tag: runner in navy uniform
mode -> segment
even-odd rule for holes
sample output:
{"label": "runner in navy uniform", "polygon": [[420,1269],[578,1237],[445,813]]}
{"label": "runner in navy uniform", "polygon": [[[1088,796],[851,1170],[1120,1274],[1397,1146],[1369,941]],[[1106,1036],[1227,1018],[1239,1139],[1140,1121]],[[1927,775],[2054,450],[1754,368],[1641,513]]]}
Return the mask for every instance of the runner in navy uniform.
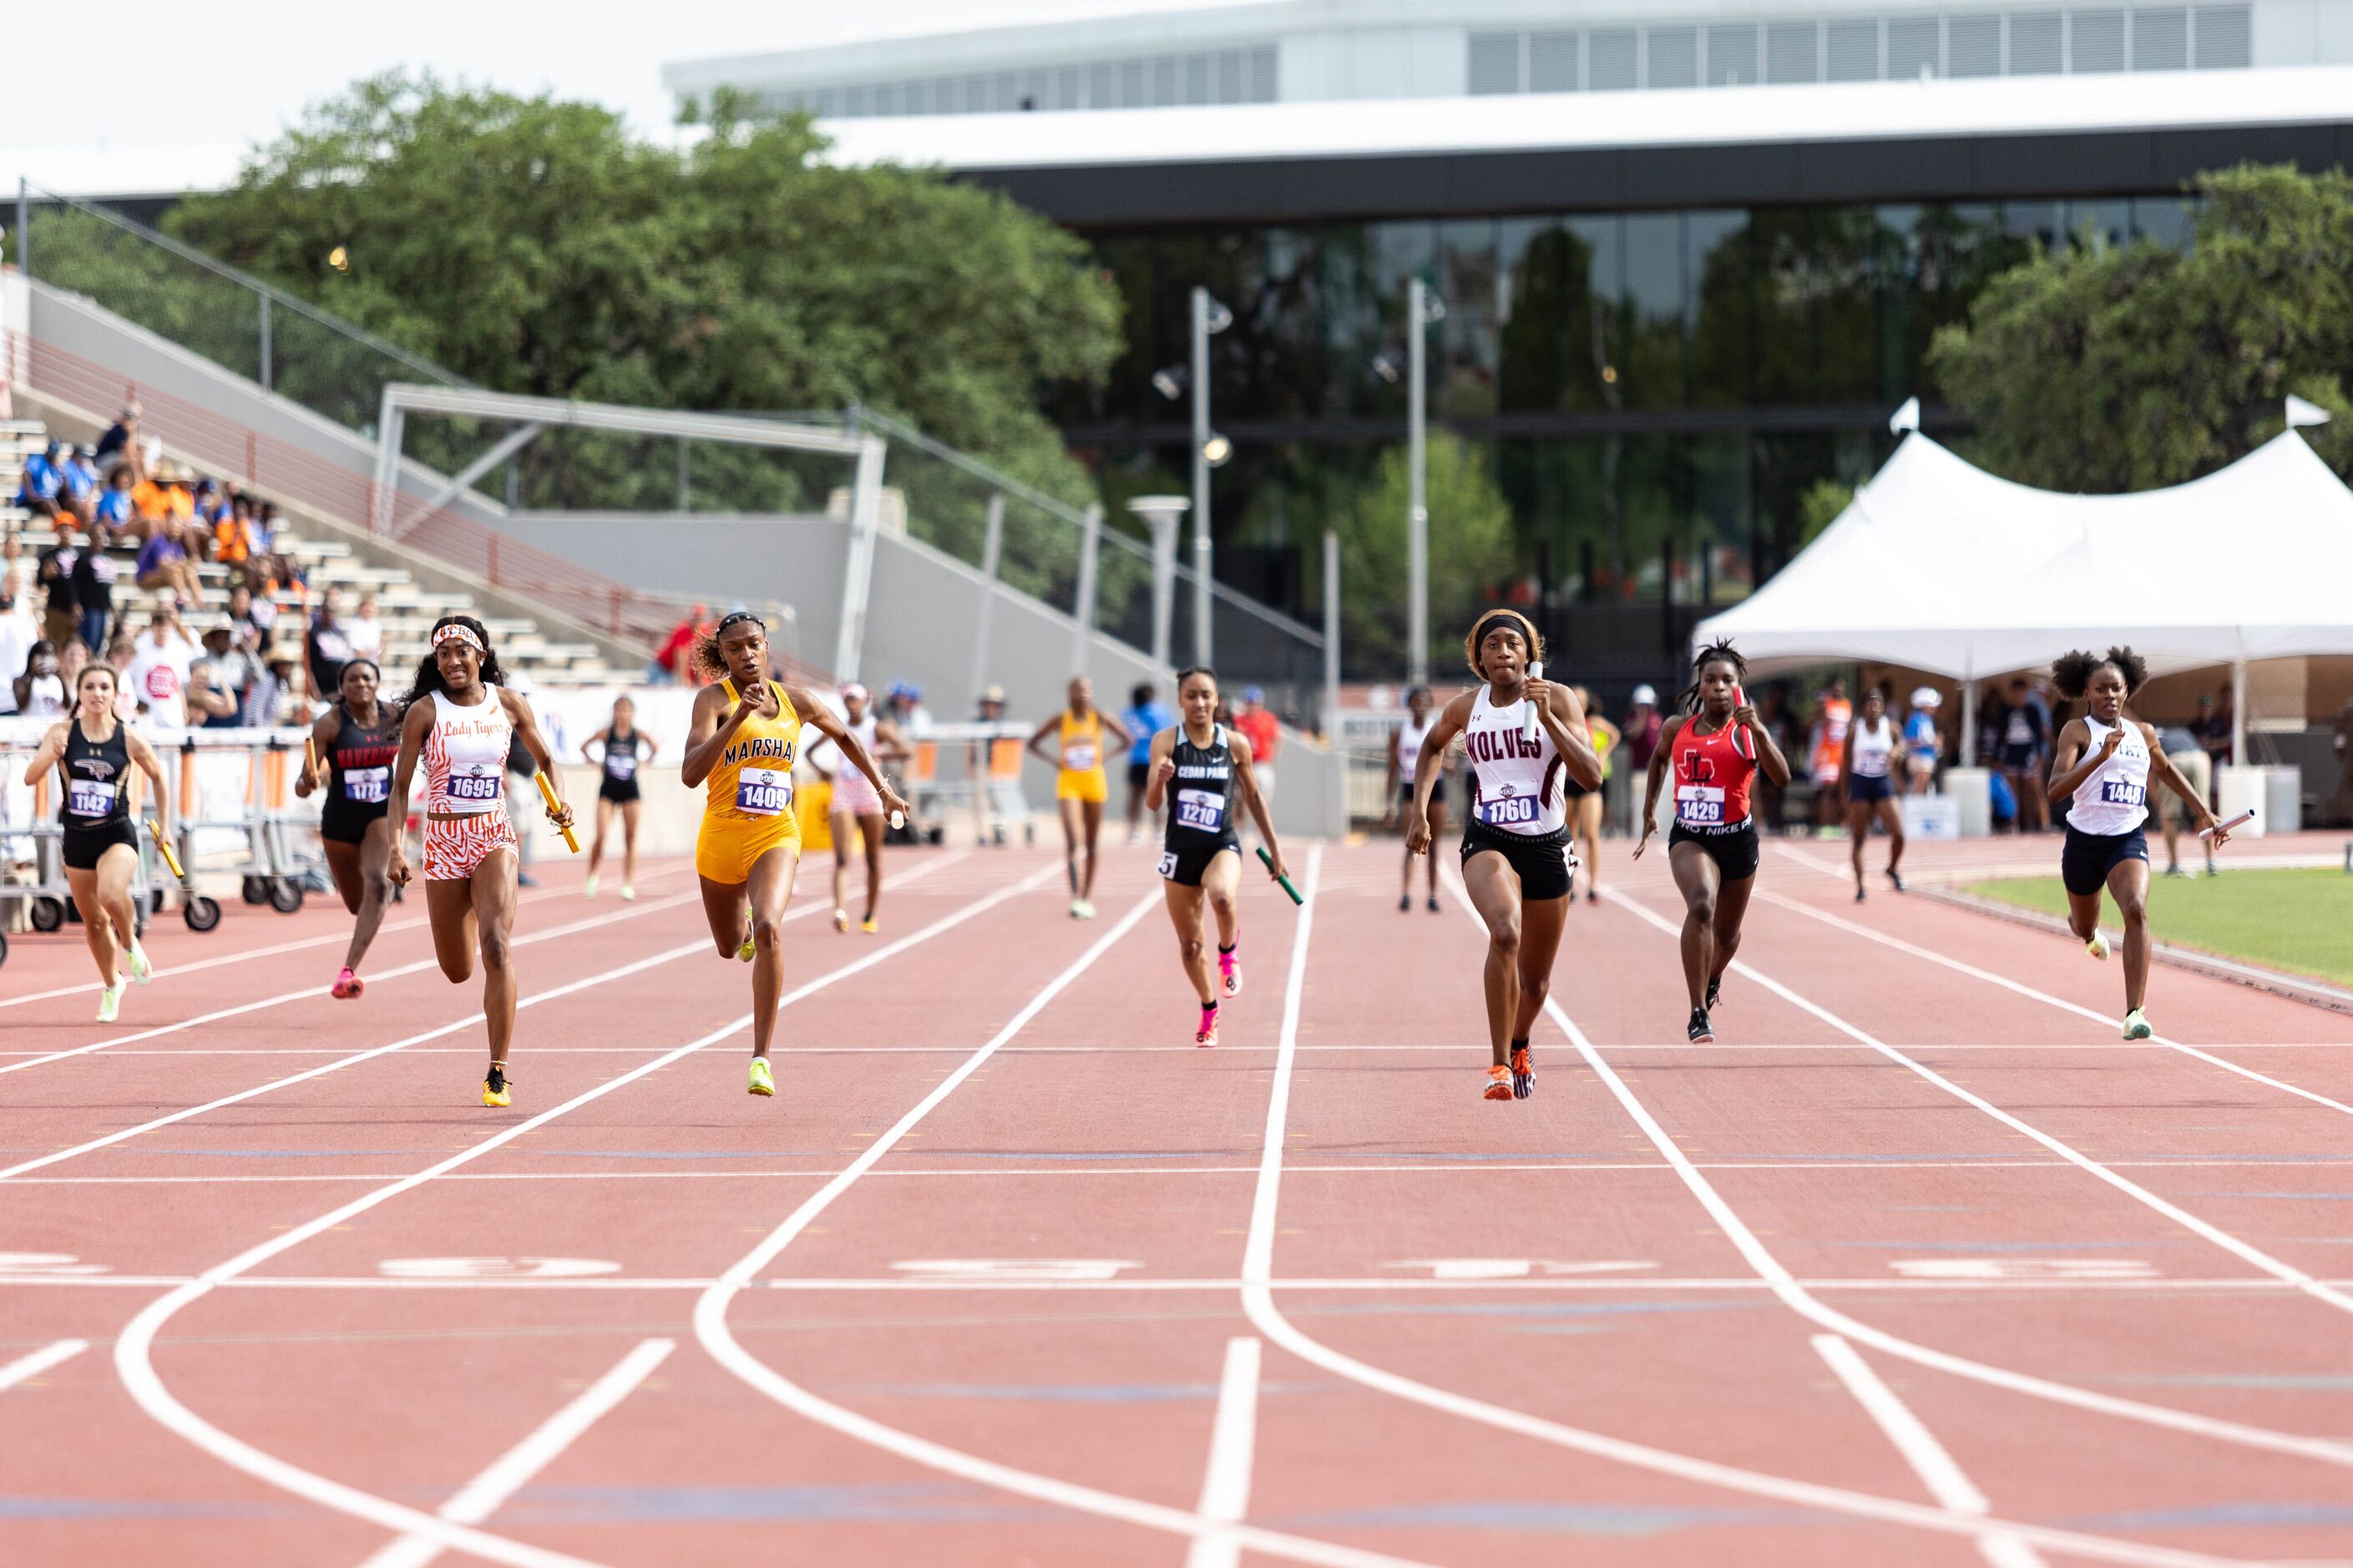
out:
{"label": "runner in navy uniform", "polygon": [[589,745],[600,746],[600,771],[595,834],[583,889],[584,897],[596,897],[600,865],[610,824],[617,810],[621,816],[624,841],[624,874],[620,895],[624,901],[633,900],[638,820],[641,809],[641,792],[638,775],[641,763],[650,762],[658,748],[655,742],[635,727],[633,700],[622,695],[614,701],[609,724],[583,742],[584,755]]}
{"label": "runner in navy uniform", "polygon": [[298,797],[325,790],[320,830],[328,866],[346,909],[355,916],[354,930],[332,994],[338,999],[358,998],[364,987],[357,971],[379,927],[392,890],[386,871],[392,838],[406,826],[387,820],[390,772],[397,754],[401,716],[391,705],[378,700],[379,670],[373,660],[358,657],[342,667],[339,700],[316,721],[311,731],[311,758],[294,784]]}
{"label": "runner in navy uniform", "polygon": [[[1214,672],[1198,666],[1180,671],[1177,679],[1181,721],[1154,737],[1145,805],[1155,814],[1170,804],[1160,873],[1166,880],[1166,900],[1201,1009],[1195,1044],[1207,1047],[1217,1044],[1219,998],[1239,995],[1243,982],[1238,954],[1238,890],[1241,863],[1233,808],[1246,804],[1271,856],[1271,876],[1278,879],[1287,873],[1281,849],[1251,769],[1251,750],[1246,738],[1217,721],[1218,687]],[[1204,902],[1217,919],[1219,981],[1213,985],[1205,939]]]}

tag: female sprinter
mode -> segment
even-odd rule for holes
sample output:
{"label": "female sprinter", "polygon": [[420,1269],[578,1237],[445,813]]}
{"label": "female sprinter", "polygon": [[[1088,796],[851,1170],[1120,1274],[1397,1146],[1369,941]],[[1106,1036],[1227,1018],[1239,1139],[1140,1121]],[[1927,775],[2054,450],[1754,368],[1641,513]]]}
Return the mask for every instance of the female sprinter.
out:
{"label": "female sprinter", "polygon": [[[422,859],[429,920],[438,967],[452,984],[470,979],[478,951],[484,975],[483,1000],[491,1058],[480,1095],[485,1106],[504,1107],[512,1103],[506,1067],[513,1028],[517,984],[510,958],[519,866],[518,843],[504,801],[509,748],[518,738],[553,785],[560,786],[560,774],[527,700],[508,688],[486,628],[471,616],[444,616],[432,629],[428,650],[402,704],[400,740],[385,814],[389,824],[405,824],[416,770],[421,758],[427,771]],[[389,880],[404,887],[411,877],[401,833],[391,833],[387,860]],[[571,825],[572,811],[559,799],[549,818],[559,828]]]}
{"label": "female sprinter", "polygon": [[[1218,721],[1219,693],[1215,673],[1194,666],[1177,673],[1180,722],[1154,736],[1145,805],[1155,814],[1171,803],[1159,870],[1166,882],[1165,895],[1184,964],[1201,1005],[1196,1046],[1216,1046],[1220,997],[1239,996],[1243,981],[1238,953],[1238,894],[1241,860],[1233,807],[1246,804],[1259,827],[1276,880],[1287,873],[1279,843],[1251,769],[1251,751],[1247,738]],[[1212,984],[1204,927],[1204,902],[1216,914],[1219,981]]]}
{"label": "female sprinter", "polygon": [[[1092,900],[1097,865],[1097,842],[1108,794],[1103,761],[1104,736],[1108,733],[1123,750],[1132,745],[1134,738],[1118,720],[1093,708],[1091,679],[1080,675],[1069,682],[1067,709],[1044,721],[1028,742],[1029,751],[1058,766],[1057,800],[1066,843],[1066,861],[1072,894],[1070,914],[1076,919],[1092,919],[1095,913]],[[1046,752],[1041,744],[1048,734],[1059,731],[1059,754]]]}
{"label": "female sprinter", "polygon": [[1687,713],[1668,721],[1650,766],[1641,838],[1632,854],[1638,859],[1654,832],[1659,795],[1670,765],[1674,774],[1675,820],[1669,837],[1670,868],[1687,906],[1682,934],[1682,954],[1691,1007],[1686,1037],[1694,1044],[1715,1039],[1708,1016],[1717,1001],[1722,975],[1736,952],[1760,856],[1758,837],[1749,812],[1750,780],[1760,769],[1775,784],[1787,786],[1788,764],[1753,707],[1739,698],[1746,661],[1725,642],[1704,648],[1694,659],[1695,683],[1683,696]]}
{"label": "female sprinter", "polygon": [[[1422,742],[1433,724],[1433,697],[1428,686],[1415,686],[1409,693],[1407,716],[1397,731],[1388,757],[1384,826],[1397,826],[1411,808]],[[1432,837],[1443,833],[1446,805],[1443,773],[1445,757],[1432,764],[1440,770],[1437,784],[1430,793],[1428,812]],[[1415,853],[1409,847],[1403,855],[1400,912],[1410,912]],[[1433,913],[1441,910],[1438,893],[1438,863],[1434,857],[1427,861],[1427,908]]]}
{"label": "female sprinter", "polygon": [[832,741],[871,783],[885,811],[906,812],[908,805],[892,790],[863,744],[809,694],[770,679],[765,625],[749,611],[727,614],[693,651],[697,666],[714,681],[695,694],[681,777],[687,788],[708,784],[695,858],[706,918],[720,954],[754,963],[754,1044],[747,1092],[766,1098],[776,1092],[768,1053],[782,990],[781,922],[791,894],[801,847],[791,779],[805,721]]}
{"label": "female sprinter", "polygon": [[2105,959],[2109,945],[2097,926],[2103,887],[2113,896],[2123,918],[2126,1001],[2123,1038],[2147,1039],[2153,1031],[2144,1013],[2149,954],[2146,904],[2149,876],[2144,826],[2148,811],[2147,788],[2151,773],[2186,802],[2200,831],[2213,829],[2211,842],[2217,847],[2229,840],[2204,801],[2159,749],[2153,726],[2124,715],[2124,703],[2146,680],[2146,663],[2128,647],[2111,647],[2105,656],[2072,651],[2053,662],[2053,677],[2061,695],[2071,700],[2088,700],[2086,714],[2063,725],[2057,741],[2046,797],[2052,805],[2070,800],[2061,871],[2069,900],[2069,926],[2094,958]]}
{"label": "female sprinter", "polygon": [[[1619,729],[1599,712],[1589,689],[1578,685],[1571,689],[1586,718],[1588,731],[1601,771],[1602,784],[1588,790],[1572,780],[1565,781],[1567,819],[1573,837],[1575,857],[1579,860],[1587,883],[1586,900],[1590,905],[1599,903],[1599,856],[1604,809],[1603,792],[1611,774],[1610,754],[1621,738]],[[1571,901],[1575,897],[1572,879]]]}
{"label": "female sprinter", "polygon": [[1409,853],[1426,853],[1433,838],[1427,805],[1436,782],[1437,761],[1459,733],[1471,767],[1471,796],[1461,849],[1463,881],[1491,939],[1483,980],[1493,1058],[1483,1092],[1488,1100],[1525,1099],[1534,1089],[1529,1035],[1546,997],[1574,876],[1564,778],[1594,791],[1602,782],[1586,717],[1572,689],[1527,676],[1528,665],[1542,657],[1543,644],[1531,621],[1514,610],[1497,609],[1482,616],[1464,642],[1466,655],[1482,685],[1450,700],[1422,742],[1406,829]]}
{"label": "female sprinter", "polygon": [[615,700],[608,725],[583,742],[584,755],[588,746],[598,746],[600,769],[595,836],[583,887],[584,897],[594,898],[598,889],[598,871],[611,823],[617,813],[620,816],[624,844],[624,868],[620,897],[625,901],[633,900],[641,792],[638,773],[641,763],[650,762],[658,749],[657,743],[634,726],[634,700],[623,695]]}
{"label": "female sprinter", "polygon": [[63,789],[60,813],[62,856],[73,900],[81,916],[86,941],[102,979],[97,1021],[111,1024],[117,1016],[126,977],[144,984],[153,968],[138,942],[130,886],[138,863],[136,816],[131,796],[134,766],[146,774],[153,788],[158,830],[167,832],[170,797],[161,763],[143,740],[116,718],[117,679],[111,666],[92,663],[80,669],[75,682],[76,711],[46,733],[25,770],[22,782],[30,786],[52,765],[59,770]]}
{"label": "female sprinter", "polygon": [[[829,825],[835,857],[832,887],[834,928],[845,933],[849,929],[845,893],[853,841],[862,839],[867,869],[865,907],[860,929],[868,935],[879,932],[877,911],[882,879],[882,856],[886,812],[875,787],[846,751],[837,748],[831,783]],[[841,689],[846,714],[844,727],[860,740],[869,756],[881,763],[901,763],[914,754],[894,724],[875,715],[868,689],[853,682]]]}
{"label": "female sprinter", "polygon": [[1885,826],[1891,839],[1891,855],[1884,873],[1896,892],[1905,890],[1898,868],[1905,846],[1902,815],[1894,798],[1895,785],[1892,769],[1900,746],[1897,730],[1887,712],[1884,690],[1875,686],[1863,691],[1860,715],[1849,728],[1842,764],[1846,786],[1846,826],[1850,840],[1856,903],[1864,901],[1864,847],[1873,816]]}
{"label": "female sprinter", "polygon": [[357,657],[342,668],[339,698],[313,724],[306,765],[294,784],[298,797],[325,791],[319,831],[330,870],[347,910],[357,918],[332,995],[341,1000],[359,997],[365,987],[357,972],[378,930],[392,888],[386,873],[392,841],[406,824],[387,817],[391,775],[399,750],[402,715],[379,698],[380,671],[373,659]]}

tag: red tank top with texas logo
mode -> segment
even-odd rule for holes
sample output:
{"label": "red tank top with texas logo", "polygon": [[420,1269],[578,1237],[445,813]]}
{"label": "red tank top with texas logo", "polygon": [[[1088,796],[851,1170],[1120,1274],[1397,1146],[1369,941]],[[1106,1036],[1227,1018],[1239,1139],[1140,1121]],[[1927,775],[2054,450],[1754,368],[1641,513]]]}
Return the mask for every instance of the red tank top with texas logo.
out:
{"label": "red tank top with texas logo", "polygon": [[1736,832],[1748,826],[1750,784],[1757,764],[1735,745],[1736,727],[1730,724],[1712,733],[1698,733],[1696,717],[1685,721],[1674,739],[1672,751],[1675,820],[1686,832],[1704,835]]}

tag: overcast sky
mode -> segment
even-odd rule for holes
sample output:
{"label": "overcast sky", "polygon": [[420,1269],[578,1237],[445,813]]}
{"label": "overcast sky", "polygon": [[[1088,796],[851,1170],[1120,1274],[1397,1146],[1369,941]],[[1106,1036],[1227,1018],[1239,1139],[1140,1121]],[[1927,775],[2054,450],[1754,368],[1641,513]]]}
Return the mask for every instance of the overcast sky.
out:
{"label": "overcast sky", "polygon": [[142,191],[227,183],[250,144],[269,140],[306,105],[358,78],[402,65],[517,89],[593,99],[624,111],[643,133],[666,132],[673,108],[659,79],[663,62],[1023,22],[1161,10],[1209,8],[1232,0],[871,0],[868,5],[736,0],[572,0],[565,5],[479,0],[400,0],[391,6],[325,5],[285,0],[109,0],[100,48],[25,54],[18,73],[40,60],[42,72],[79,55],[88,90],[68,90],[50,79],[0,121],[0,174],[12,196],[18,175],[69,191]]}

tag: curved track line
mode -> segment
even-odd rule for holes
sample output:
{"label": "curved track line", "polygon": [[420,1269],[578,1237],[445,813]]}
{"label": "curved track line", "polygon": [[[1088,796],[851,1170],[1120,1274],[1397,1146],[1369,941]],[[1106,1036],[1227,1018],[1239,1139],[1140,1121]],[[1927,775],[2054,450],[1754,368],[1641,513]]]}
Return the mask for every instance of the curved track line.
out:
{"label": "curved track line", "polygon": [[[509,1128],[427,1169],[384,1186],[242,1253],[152,1302],[134,1318],[116,1341],[113,1360],[119,1377],[142,1412],[206,1453],[281,1490],[402,1534],[421,1535],[450,1549],[522,1568],[596,1568],[582,1560],[446,1521],[432,1513],[408,1508],[302,1468],[223,1431],[184,1405],[163,1382],[152,1361],[155,1335],[178,1312],[218,1287],[361,1213],[436,1179],[567,1113],[750,1026],[748,1013],[718,1030],[674,1049]],[[874,965],[1044,883],[1061,869],[1050,865],[1018,883],[1006,886],[908,935],[804,984],[780,1000],[781,1007]]]}
{"label": "curved track line", "polygon": [[776,1372],[741,1346],[725,1321],[730,1304],[811,1222],[1145,916],[1164,900],[1155,889],[1039,993],[997,1033],[846,1167],[809,1197],[699,1298],[692,1316],[698,1340],[715,1360],[751,1386],[811,1421],[927,1468],[1043,1502],[1190,1539],[1226,1542],[1271,1556],[1339,1568],[1418,1568],[1407,1560],[1211,1518],[1000,1464],[900,1430],[822,1398]]}
{"label": "curved track line", "polygon": [[[1756,1236],[1635,1096],[1560,1005],[1548,997],[1546,1011],[1759,1277],[1785,1304],[1811,1321],[1899,1358],[1994,1386],[2073,1406],[2203,1436],[2337,1465],[2353,1467],[2353,1443],[2287,1434],[2090,1391],[1943,1352],[1872,1327],[1818,1300]],[[2203,1233],[2213,1228],[2186,1214],[1826,1012],[1737,960],[1733,967],[1797,1005],[2110,1182]],[[1665,931],[1675,928],[1610,889],[1604,895]],[[2278,1278],[2341,1298],[2341,1292],[2291,1269]],[[2221,1245],[2265,1256],[2232,1237]]]}
{"label": "curved track line", "polygon": [[[1758,898],[1841,930],[2087,1019],[2113,1026],[2113,1017],[1936,951],[1870,929],[1778,894],[1765,893]],[[2147,1043],[2185,1055],[2237,1075],[2351,1116],[2353,1106],[2260,1072],[2200,1048],[2157,1035]]]}
{"label": "curved track line", "polygon": [[[1285,1005],[1243,1268],[1241,1292],[1246,1312],[1265,1336],[1314,1366],[1392,1396],[1571,1450],[1714,1487],[1827,1511],[1978,1540],[2022,1540],[2055,1552],[2146,1568],[2212,1568],[2236,1561],[2001,1520],[1748,1470],[1582,1429],[1430,1385],[1357,1360],[1303,1333],[1274,1306],[1271,1273],[1285,1132],[1319,855],[1312,858]],[[1460,884],[1450,879],[1450,890],[1465,899]]]}

